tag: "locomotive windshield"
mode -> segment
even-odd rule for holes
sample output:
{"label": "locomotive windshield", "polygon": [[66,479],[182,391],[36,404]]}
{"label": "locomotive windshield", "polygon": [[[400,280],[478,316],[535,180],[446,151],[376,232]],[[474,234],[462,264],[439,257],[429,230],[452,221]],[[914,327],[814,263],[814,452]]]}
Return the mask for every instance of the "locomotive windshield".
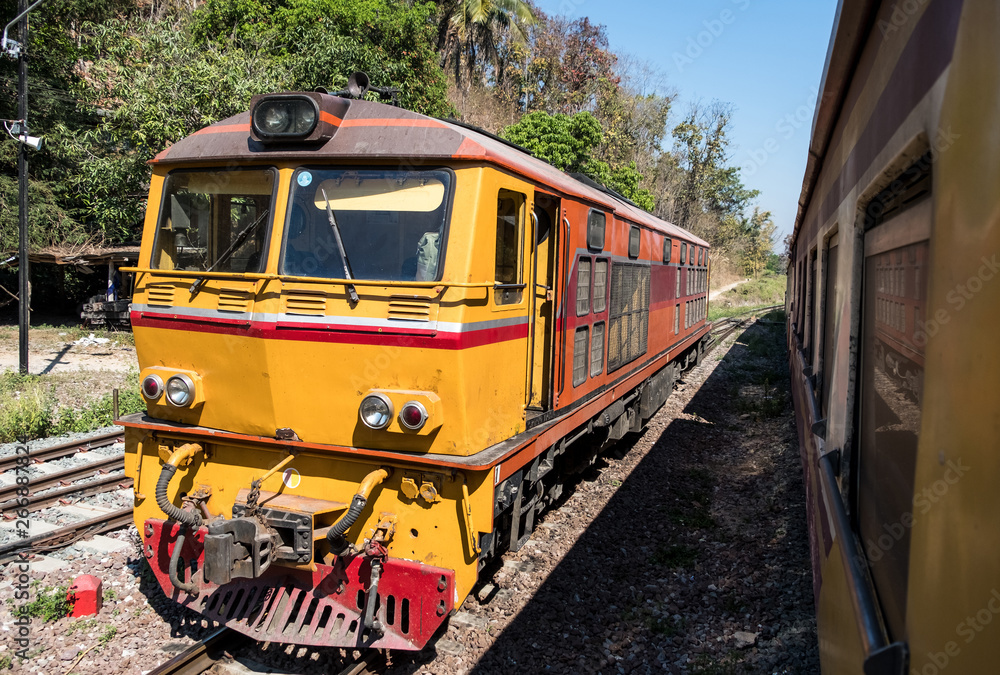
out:
{"label": "locomotive windshield", "polygon": [[210,271],[237,273],[260,272],[263,268],[276,174],[273,169],[247,170],[204,170],[174,171],[166,178],[152,261],[152,268],[165,270]]}
{"label": "locomotive windshield", "polygon": [[[349,170],[299,169],[294,175],[279,269],[280,273],[292,276],[344,278],[344,258],[348,259],[353,278],[386,281],[430,281],[439,278],[452,174],[446,171]],[[333,222],[337,226],[343,241],[343,258],[338,247]]]}

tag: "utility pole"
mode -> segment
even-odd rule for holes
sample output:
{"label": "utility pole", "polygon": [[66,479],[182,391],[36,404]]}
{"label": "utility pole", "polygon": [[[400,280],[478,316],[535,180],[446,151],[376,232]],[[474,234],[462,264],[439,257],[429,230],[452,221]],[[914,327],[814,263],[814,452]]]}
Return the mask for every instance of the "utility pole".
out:
{"label": "utility pole", "polygon": [[[28,355],[30,315],[28,243],[28,166],[27,145],[22,142],[19,146],[18,166],[19,170],[19,371],[23,374],[28,373],[29,366]],[[21,18],[19,26],[19,37],[22,43],[18,56],[18,114],[22,122],[22,133],[27,135],[28,90],[27,85],[27,58],[25,53],[28,40],[28,0],[19,0],[18,7]]]}
{"label": "utility pole", "polygon": [[[40,148],[42,139],[29,136],[27,122],[28,99],[26,46],[28,39],[28,12],[46,0],[37,0],[29,6],[29,0],[18,0],[19,14],[4,27],[0,52],[9,57],[18,59],[18,110],[19,120],[13,120],[13,127],[7,127],[7,132],[19,142],[18,168],[19,172],[19,329],[19,369],[21,373],[28,373],[28,339],[30,320],[28,241],[28,162],[27,151],[29,146],[36,149]],[[21,43],[8,39],[8,30],[17,22]]]}

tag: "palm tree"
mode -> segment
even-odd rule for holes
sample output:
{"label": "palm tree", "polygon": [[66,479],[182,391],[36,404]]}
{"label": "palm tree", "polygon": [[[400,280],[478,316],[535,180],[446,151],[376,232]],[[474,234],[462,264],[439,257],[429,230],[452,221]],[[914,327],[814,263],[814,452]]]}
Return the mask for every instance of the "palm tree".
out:
{"label": "palm tree", "polygon": [[461,82],[464,69],[471,79],[477,68],[486,64],[497,65],[498,57],[498,45],[503,32],[508,31],[515,42],[525,42],[527,38],[527,28],[538,22],[531,3],[525,0],[445,0],[441,2],[442,16],[439,28],[439,50],[442,55],[442,65],[452,67],[457,81]]}

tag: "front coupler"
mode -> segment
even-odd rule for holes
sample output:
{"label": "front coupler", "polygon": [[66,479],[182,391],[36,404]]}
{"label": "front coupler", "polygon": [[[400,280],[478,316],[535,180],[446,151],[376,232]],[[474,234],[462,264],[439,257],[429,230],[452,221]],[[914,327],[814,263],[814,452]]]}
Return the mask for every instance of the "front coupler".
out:
{"label": "front coupler", "polygon": [[239,518],[222,522],[216,532],[203,525],[182,538],[178,558],[183,581],[197,590],[197,595],[176,588],[169,578],[170,560],[184,525],[158,519],[147,520],[143,529],[145,555],[164,593],[179,603],[258,641],[349,648],[369,647],[402,650],[419,650],[428,642],[455,606],[455,571],[401,559],[363,555],[337,556],[333,565],[313,564],[313,570],[273,564],[262,568],[258,577],[239,576],[234,565],[228,583],[217,583],[225,574],[210,567],[229,559],[245,561],[242,570],[248,571],[256,559],[260,568],[264,555],[252,554],[246,542],[259,540],[260,533],[238,523],[252,520]]}

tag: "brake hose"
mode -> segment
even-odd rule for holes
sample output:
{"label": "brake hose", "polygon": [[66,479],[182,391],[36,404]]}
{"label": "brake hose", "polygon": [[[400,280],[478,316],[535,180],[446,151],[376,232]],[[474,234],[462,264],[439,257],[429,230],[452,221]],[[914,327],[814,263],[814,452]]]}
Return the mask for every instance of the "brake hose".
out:
{"label": "brake hose", "polygon": [[331,552],[335,555],[341,555],[348,549],[349,545],[344,535],[355,523],[365,508],[369,496],[374,487],[378,485],[389,476],[389,471],[384,468],[370,472],[362,482],[357,491],[347,512],[331,527],[326,536],[331,548]]}
{"label": "brake hose", "polygon": [[193,527],[199,527],[202,521],[200,515],[196,512],[186,511],[173,505],[167,495],[168,486],[176,472],[179,464],[202,451],[201,445],[194,443],[182,445],[173,453],[163,467],[155,489],[155,499],[157,504],[169,519]]}

